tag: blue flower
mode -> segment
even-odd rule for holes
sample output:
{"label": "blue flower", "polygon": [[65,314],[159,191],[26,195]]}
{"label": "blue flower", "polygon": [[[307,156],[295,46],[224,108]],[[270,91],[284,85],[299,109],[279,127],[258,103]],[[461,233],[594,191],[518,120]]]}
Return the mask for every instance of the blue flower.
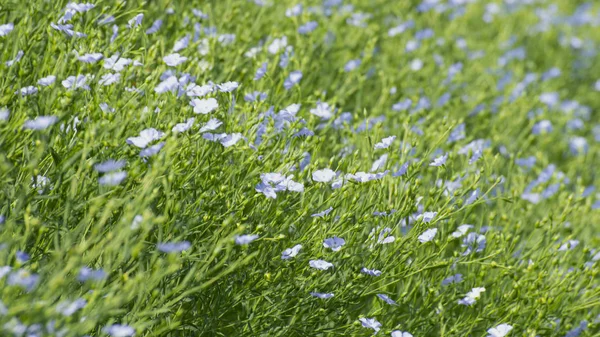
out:
{"label": "blue flower", "polygon": [[191,247],[191,243],[188,241],[182,241],[180,242],[166,242],[157,244],[157,249],[162,252],[167,253],[178,253],[187,250]]}

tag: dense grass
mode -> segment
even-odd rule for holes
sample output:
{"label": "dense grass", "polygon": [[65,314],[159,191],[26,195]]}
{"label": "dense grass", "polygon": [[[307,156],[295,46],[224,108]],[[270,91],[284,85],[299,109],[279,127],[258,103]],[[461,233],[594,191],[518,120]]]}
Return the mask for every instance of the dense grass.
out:
{"label": "dense grass", "polygon": [[[377,335],[414,336],[504,336],[491,328],[508,323],[511,336],[600,336],[600,224],[597,172],[600,150],[600,56],[600,5],[572,0],[507,1],[439,1],[387,0],[303,1],[303,10],[292,16],[297,0],[251,1],[97,1],[92,9],[59,1],[0,1],[1,26],[0,31],[0,151],[0,273],[0,336],[291,336],[369,336],[381,328]],[[150,127],[163,133],[146,141],[131,139]],[[86,86],[74,88],[65,79],[87,75]],[[168,66],[176,42],[184,63]],[[212,131],[201,130],[213,117],[223,123]],[[154,34],[146,33],[158,18],[164,22]],[[267,94],[263,100],[244,97],[256,91]],[[37,81],[51,75],[57,79],[47,86]],[[172,129],[192,117],[191,128]],[[132,62],[114,66],[119,54]],[[266,63],[265,77],[255,79],[257,71]],[[319,271],[317,259],[334,265]],[[143,13],[140,26],[130,20]],[[477,298],[472,288],[486,288]],[[50,116],[46,125],[35,117]]]}

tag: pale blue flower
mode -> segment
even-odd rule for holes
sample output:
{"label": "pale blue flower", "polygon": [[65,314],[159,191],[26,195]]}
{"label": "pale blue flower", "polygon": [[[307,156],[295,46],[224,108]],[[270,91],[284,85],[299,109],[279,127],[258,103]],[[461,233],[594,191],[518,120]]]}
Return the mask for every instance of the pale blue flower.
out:
{"label": "pale blue flower", "polygon": [[107,276],[106,272],[102,269],[94,270],[90,268],[86,267],[82,267],[79,272],[77,277],[80,282],[84,282],[89,280],[98,281],[105,279]]}
{"label": "pale blue flower", "polygon": [[386,153],[381,156],[376,160],[373,163],[370,171],[373,172],[377,171],[383,168],[387,162],[388,154]]}
{"label": "pale blue flower", "polygon": [[130,28],[134,28],[141,25],[144,15],[145,14],[138,14],[133,18],[128,21],[128,27]]}
{"label": "pale blue flower", "polygon": [[393,305],[397,305],[397,303],[388,296],[384,294],[377,294],[378,297],[382,300],[388,304]]}
{"label": "pale blue flower", "polygon": [[302,245],[298,244],[291,248],[288,248],[283,251],[282,254],[281,258],[284,260],[287,260],[292,258],[296,256],[302,248]]}
{"label": "pale blue flower", "polygon": [[157,249],[162,252],[167,253],[178,253],[187,250],[191,247],[191,243],[188,241],[182,241],[180,242],[166,242],[157,244]]}
{"label": "pale blue flower", "polygon": [[381,275],[383,273],[379,270],[373,269],[369,269],[365,267],[364,266],[361,270],[362,273],[372,276],[376,276],[376,277]]}
{"label": "pale blue flower", "polygon": [[255,240],[260,236],[255,234],[254,234],[251,234],[247,235],[237,235],[235,238],[235,243],[238,245],[247,245]]}
{"label": "pale blue flower", "polygon": [[108,86],[118,82],[121,78],[121,74],[120,73],[110,74],[111,73],[103,75],[99,81],[99,84],[104,86]]}
{"label": "pale blue flower", "polygon": [[324,217],[330,213],[333,209],[333,207],[329,207],[329,208],[321,212],[317,213],[311,215],[311,217]]}
{"label": "pale blue flower", "polygon": [[155,155],[165,146],[165,142],[161,142],[146,148],[140,151],[139,156],[143,158],[145,158],[150,157]]}
{"label": "pale blue flower", "polygon": [[485,292],[486,289],[482,287],[477,287],[479,288],[474,288],[469,292],[468,292],[464,298],[459,300],[458,303],[460,305],[465,305],[469,306],[475,303],[477,299],[479,299],[481,293]]}
{"label": "pale blue flower", "polygon": [[313,268],[320,270],[327,270],[334,267],[334,265],[333,264],[323,260],[311,260],[309,261],[309,265],[312,269]]}
{"label": "pale blue flower", "polygon": [[408,169],[409,163],[404,163],[399,169],[397,172],[393,173],[392,174],[393,177],[398,177],[402,176],[406,173]]}
{"label": "pale blue flower", "polygon": [[344,69],[345,72],[349,72],[357,68],[361,65],[362,61],[361,59],[355,59],[349,61],[345,64]]}
{"label": "pale blue flower", "polygon": [[118,185],[127,177],[127,173],[123,171],[117,171],[115,172],[111,172],[107,173],[98,180],[99,184],[101,185],[110,186],[114,186]]}
{"label": "pale blue flower", "polygon": [[100,53],[87,53],[81,56],[78,56],[78,60],[85,63],[95,63],[103,59],[103,55]]}
{"label": "pale blue flower", "polygon": [[156,19],[152,24],[150,28],[146,30],[146,34],[149,35],[156,33],[161,27],[163,23],[163,21],[159,19]]}
{"label": "pale blue flower", "polygon": [[19,90],[15,92],[15,94],[19,94],[24,97],[24,96],[28,96],[37,94],[38,93],[38,89],[36,87],[32,86],[26,86],[28,87],[24,87]]}
{"label": "pale blue flower", "polygon": [[267,62],[263,62],[261,66],[256,72],[253,80],[256,81],[257,81],[263,78],[267,71],[268,64]]}
{"label": "pale blue flower", "polygon": [[191,37],[188,33],[184,37],[176,41],[174,45],[173,50],[175,52],[177,52],[187,47],[189,44]]}
{"label": "pale blue flower", "polygon": [[413,335],[407,332],[404,332],[399,330],[395,330],[391,332],[391,337],[413,337]]}
{"label": "pale blue flower", "polygon": [[64,316],[68,316],[67,317],[72,315],[79,310],[84,308],[87,304],[87,300],[80,298],[79,298],[72,302],[70,301],[64,301],[59,303],[56,307],[56,311]]}
{"label": "pale blue flower", "polygon": [[24,52],[21,50],[20,49],[17,53],[17,54],[14,59],[7,61],[6,64],[9,68],[10,67],[17,63],[21,60],[24,55]]}
{"label": "pale blue flower", "polygon": [[246,138],[240,133],[233,133],[227,135],[219,140],[220,143],[226,148],[234,145],[240,140]]}
{"label": "pale blue flower", "polygon": [[254,92],[249,93],[244,96],[244,100],[247,102],[253,102],[265,100],[267,98],[267,94],[263,92],[258,91],[254,91]]}
{"label": "pale blue flower", "polygon": [[217,128],[223,124],[221,121],[215,118],[211,118],[207,123],[200,128],[199,133],[204,133],[204,132],[216,130]]}
{"label": "pale blue flower", "polygon": [[16,254],[16,258],[18,262],[22,264],[23,263],[27,262],[30,258],[30,255],[25,252],[21,251],[17,251]]}
{"label": "pale blue flower", "polygon": [[430,241],[433,240],[437,233],[438,229],[436,228],[432,228],[427,230],[418,237],[418,239],[421,243],[425,243]]}
{"label": "pale blue flower", "polygon": [[332,293],[326,293],[312,292],[310,293],[313,297],[317,297],[321,299],[328,299],[334,297],[334,294]]}
{"label": "pale blue flower", "polygon": [[23,269],[19,269],[19,270],[12,272],[8,275],[7,282],[8,285],[16,285],[20,286],[24,288],[28,291],[32,291],[36,287],[39,282],[39,275],[35,274]]}
{"label": "pale blue flower", "polygon": [[149,128],[141,131],[138,137],[131,137],[127,139],[127,143],[143,149],[147,147],[150,142],[161,139],[164,135],[164,132],[162,132],[153,128]]}
{"label": "pale blue flower", "polygon": [[283,37],[274,39],[271,44],[267,47],[268,52],[271,54],[276,54],[282,49],[286,47],[287,47],[287,38],[288,37],[284,36]]}
{"label": "pale blue flower", "polygon": [[300,71],[294,71],[289,74],[289,75],[284,82],[284,87],[286,90],[290,90],[291,88],[299,83],[303,76],[302,72]]}
{"label": "pale blue flower", "polygon": [[312,32],[318,27],[318,23],[315,21],[310,21],[303,25],[298,28],[298,33],[301,34],[307,34]]}
{"label": "pale blue flower", "polygon": [[318,170],[314,172],[313,171],[312,177],[313,181],[326,183],[331,181],[332,179],[336,177],[336,173],[332,170],[327,168],[326,169]]}
{"label": "pale blue flower", "polygon": [[130,337],[135,335],[135,329],[130,326],[126,325],[116,324],[112,324],[114,325],[107,326],[102,329],[103,332],[111,336],[112,337]]}
{"label": "pale blue flower", "polygon": [[340,251],[341,247],[345,245],[345,240],[341,238],[334,236],[335,237],[325,239],[323,243],[323,246],[330,249],[335,252]]}
{"label": "pale blue flower", "polygon": [[220,84],[218,84],[217,87],[220,92],[230,92],[238,88],[239,87],[239,83],[231,81]]}
{"label": "pale blue flower", "polygon": [[508,335],[508,334],[513,328],[511,325],[507,324],[501,324],[497,326],[489,329],[487,331],[488,335],[489,333],[488,337],[504,337]]}
{"label": "pale blue flower", "polygon": [[70,76],[66,79],[62,81],[62,85],[66,88],[70,90],[81,89],[88,90],[91,88],[87,85],[88,77],[89,76],[83,75],[79,75],[75,76]]}
{"label": "pale blue flower", "polygon": [[8,35],[14,28],[14,24],[12,23],[6,23],[8,24],[4,24],[0,25],[0,37],[2,37]]}
{"label": "pale blue flower", "polygon": [[303,11],[303,6],[302,4],[298,4],[288,9],[287,8],[285,13],[286,17],[295,17],[301,15]]}
{"label": "pale blue flower", "polygon": [[111,159],[101,163],[94,165],[95,170],[100,173],[106,173],[114,171],[116,171],[122,168],[126,165],[126,161],[124,160],[120,160],[116,161]]}
{"label": "pale blue flower", "polygon": [[440,156],[435,158],[434,159],[430,164],[429,166],[438,167],[443,165],[446,163],[448,156],[447,152],[446,154]]}
{"label": "pale blue flower", "polygon": [[44,130],[53,125],[58,121],[58,117],[54,116],[39,116],[32,120],[29,120],[25,121],[23,128],[25,129],[36,130]]}
{"label": "pale blue flower", "polygon": [[163,61],[169,66],[175,67],[185,62],[188,58],[184,56],[182,56],[178,53],[173,53],[163,57]]}
{"label": "pale blue flower", "polygon": [[384,138],[380,141],[381,142],[375,144],[374,148],[377,149],[387,149],[393,142],[396,138],[396,136],[392,136]]}
{"label": "pale blue flower", "polygon": [[37,84],[41,86],[48,86],[52,85],[55,81],[56,80],[56,76],[53,75],[49,75],[49,76],[42,78],[38,80]]}
{"label": "pale blue flower", "polygon": [[334,116],[333,115],[332,109],[328,103],[319,101],[318,103],[317,101],[316,107],[310,110],[310,113],[325,120],[327,120]]}
{"label": "pale blue flower", "polygon": [[375,332],[376,333],[380,330],[382,326],[380,322],[379,322],[374,318],[360,318],[359,320],[362,324],[363,327],[373,329]]}
{"label": "pale blue flower", "polygon": [[442,286],[446,286],[453,283],[458,283],[462,282],[463,278],[462,279],[462,274],[455,274],[444,279],[441,284]]}

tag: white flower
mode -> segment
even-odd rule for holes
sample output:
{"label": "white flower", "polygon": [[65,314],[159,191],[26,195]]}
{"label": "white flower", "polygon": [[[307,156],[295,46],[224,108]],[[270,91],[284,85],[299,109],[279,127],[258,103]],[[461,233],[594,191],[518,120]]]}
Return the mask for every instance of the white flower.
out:
{"label": "white flower", "polygon": [[190,105],[194,107],[194,113],[199,114],[207,114],[213,111],[219,107],[218,103],[216,99],[214,98],[209,98],[207,99],[194,99],[190,101]]}
{"label": "white flower", "polygon": [[376,333],[380,330],[381,326],[382,326],[380,322],[379,322],[374,318],[360,318],[359,320],[362,324],[363,327],[373,329]]}
{"label": "white flower", "polygon": [[323,260],[310,260],[309,263],[310,267],[321,270],[327,270],[334,267],[334,265],[333,264]]}
{"label": "white flower", "polygon": [[328,248],[332,249],[332,251],[336,252],[340,250],[343,245],[345,244],[345,240],[341,238],[334,236],[335,237],[325,239],[323,243],[324,248]]}
{"label": "white flower", "polygon": [[40,116],[38,117],[37,117],[33,120],[27,120],[24,124],[24,129],[39,130],[43,130],[49,127],[54,124],[58,121],[58,117],[54,116]]}
{"label": "white flower", "polygon": [[489,337],[503,337],[507,335],[513,328],[511,325],[507,324],[501,324],[493,328],[488,329],[487,332],[489,333]]}
{"label": "white flower", "polygon": [[146,148],[149,143],[155,140],[157,140],[163,137],[164,133],[153,128],[149,128],[141,131],[139,137],[131,137],[127,139],[127,144],[131,144],[140,148]]}
{"label": "white flower", "polygon": [[434,238],[437,233],[437,228],[434,228],[426,230],[423,234],[421,234],[418,238],[418,239],[421,243],[425,243],[430,241]]}
{"label": "white flower", "polygon": [[332,179],[336,177],[336,173],[332,170],[327,168],[327,169],[318,170],[314,172],[313,171],[312,177],[313,181],[326,183],[331,181]]}

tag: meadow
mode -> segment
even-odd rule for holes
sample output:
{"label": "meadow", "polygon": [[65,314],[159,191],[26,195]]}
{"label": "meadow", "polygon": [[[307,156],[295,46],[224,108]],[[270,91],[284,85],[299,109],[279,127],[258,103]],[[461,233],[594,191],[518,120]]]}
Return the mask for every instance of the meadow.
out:
{"label": "meadow", "polygon": [[600,159],[600,2],[573,0],[241,0],[188,1],[93,0],[89,2],[1,0],[0,9],[0,337],[160,336],[381,336],[404,337],[600,336],[600,181],[596,180]]}

